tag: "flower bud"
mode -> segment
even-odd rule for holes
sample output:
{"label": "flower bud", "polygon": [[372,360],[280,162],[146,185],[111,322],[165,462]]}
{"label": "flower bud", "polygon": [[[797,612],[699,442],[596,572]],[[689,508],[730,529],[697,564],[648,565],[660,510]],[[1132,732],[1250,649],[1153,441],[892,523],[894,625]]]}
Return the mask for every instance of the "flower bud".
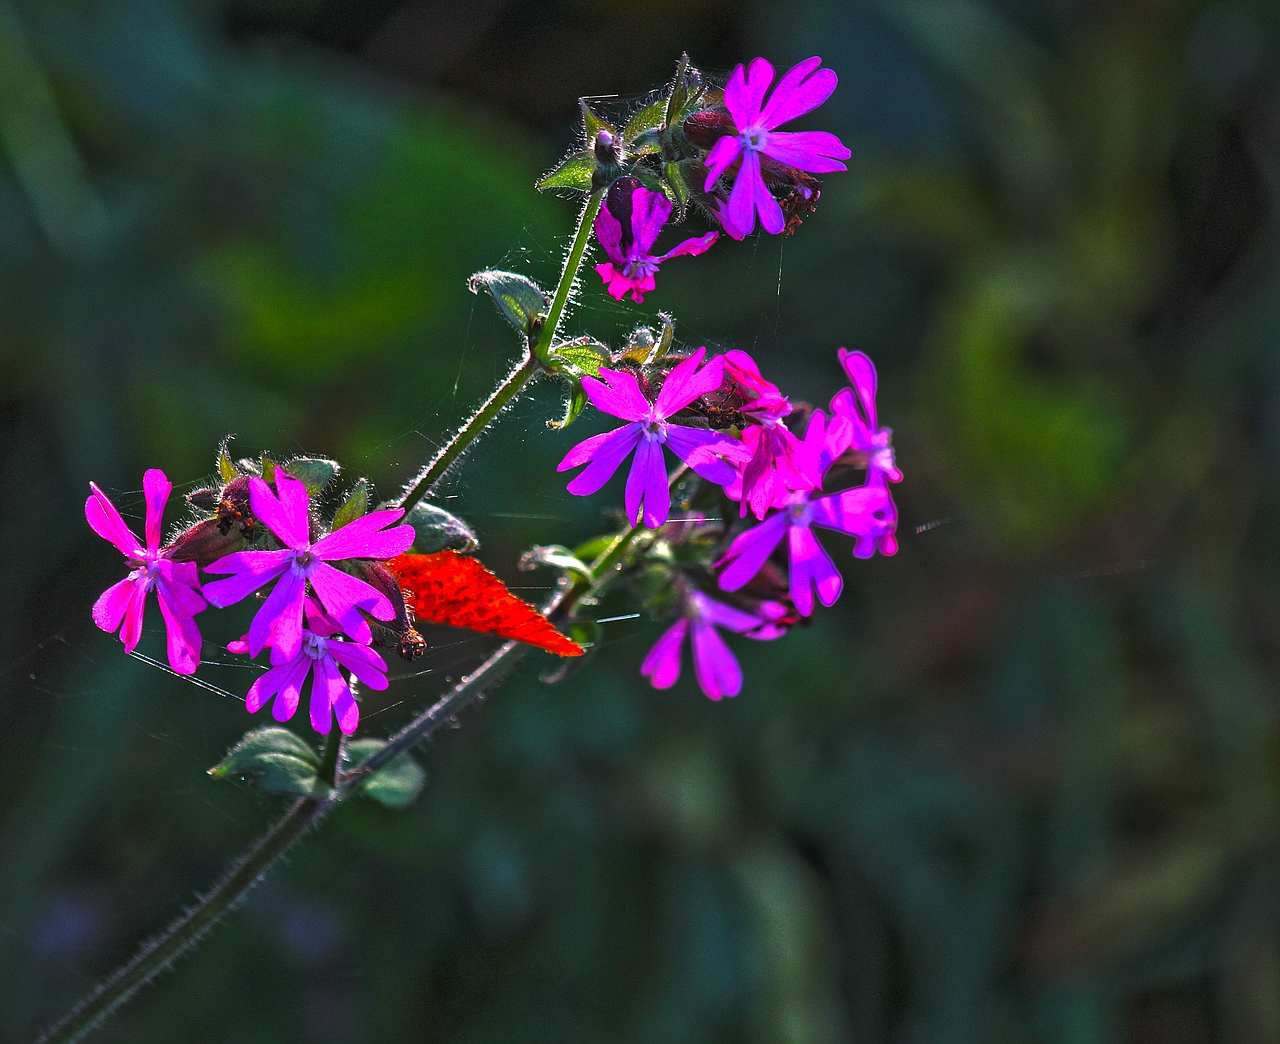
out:
{"label": "flower bud", "polygon": [[167,557],[176,562],[194,562],[202,568],[227,555],[241,550],[245,544],[245,538],[240,528],[232,527],[224,528],[218,518],[209,518],[193,525],[177,536],[166,549]]}
{"label": "flower bud", "polygon": [[686,137],[690,143],[702,149],[711,149],[720,138],[727,134],[736,133],[736,127],[732,117],[727,111],[715,109],[703,109],[690,114],[684,122],[683,129]]}
{"label": "flower bud", "polygon": [[595,155],[598,163],[603,166],[616,166],[620,164],[620,158],[614,136],[609,130],[601,128],[595,137],[594,146]]}

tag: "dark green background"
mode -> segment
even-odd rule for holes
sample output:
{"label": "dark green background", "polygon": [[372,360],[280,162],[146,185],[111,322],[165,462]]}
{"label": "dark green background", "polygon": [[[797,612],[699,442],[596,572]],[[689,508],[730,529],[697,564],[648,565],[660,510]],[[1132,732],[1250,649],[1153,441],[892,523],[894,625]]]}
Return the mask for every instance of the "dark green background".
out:
{"label": "dark green background", "polygon": [[[641,95],[667,78],[681,49],[719,73],[761,52],[781,67],[818,52],[841,77],[839,92],[807,125],[836,131],[855,150],[849,174],[828,177],[818,213],[793,239],[755,238],[670,264],[643,307],[613,304],[589,277],[566,330],[614,338],[663,307],[687,344],[747,348],[789,393],[821,402],[840,386],[836,346],[865,349],[882,369],[881,415],[898,435],[902,552],[858,563],[833,539],[848,582],[841,603],[774,645],[737,642],[749,680],[736,701],[712,705],[688,679],[658,694],[636,672],[660,622],[607,623],[604,653],[566,685],[541,685],[535,663],[422,753],[429,790],[409,813],[343,807],[196,954],[145,992],[99,1036],[105,1042],[881,1042],[1266,1042],[1280,1040],[1277,466],[1280,453],[1280,10],[1269,2],[893,0],[890,4],[447,0],[0,0],[0,693],[0,1038],[26,1040],[199,892],[277,813],[281,803],[204,775],[251,722],[239,704],[125,657],[87,614],[121,562],[82,522],[87,480],[96,478],[136,520],[142,469],[159,465],[185,490],[209,474],[217,440],[232,431],[242,452],[329,453],[389,494],[503,373],[517,350],[503,324],[463,281],[477,267],[511,267],[551,281],[574,220],[572,203],[535,195],[533,182],[571,143],[579,94]],[[508,414],[450,481],[448,504],[477,525],[489,565],[526,588],[550,582],[513,569],[521,548],[598,532],[618,494],[571,499],[553,464],[599,420],[549,434],[560,396],[548,384]],[[368,730],[392,729],[493,644],[442,631],[418,674],[365,703]],[[210,645],[238,634],[242,615],[202,617]],[[249,672],[212,666],[201,676],[241,693]],[[154,609],[142,651],[163,655]]]}

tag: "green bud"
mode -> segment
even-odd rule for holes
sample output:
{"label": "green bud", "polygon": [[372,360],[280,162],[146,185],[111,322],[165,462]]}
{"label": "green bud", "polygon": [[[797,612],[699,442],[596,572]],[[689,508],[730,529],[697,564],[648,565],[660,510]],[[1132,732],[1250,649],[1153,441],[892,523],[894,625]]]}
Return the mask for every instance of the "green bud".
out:
{"label": "green bud", "polygon": [[[421,793],[426,781],[425,772],[409,753],[405,752],[396,757],[369,777],[360,785],[359,793],[389,808],[400,810],[409,807]],[[343,770],[348,771],[384,747],[385,741],[374,739],[359,739],[347,742],[343,755]]]}
{"label": "green bud", "polygon": [[415,539],[411,549],[418,553],[429,554],[444,550],[454,550],[462,552],[469,552],[479,547],[478,539],[470,527],[460,519],[443,509],[424,501],[419,501],[402,520],[415,529]]}
{"label": "green bud", "polygon": [[221,762],[209,770],[209,774],[218,778],[241,780],[266,793],[284,793],[315,797],[327,797],[331,788],[319,779],[320,757],[308,744],[290,730],[275,725],[250,731],[232,748]]}
{"label": "green bud", "polygon": [[522,275],[509,272],[490,270],[474,274],[468,281],[468,287],[472,293],[479,293],[482,288],[489,293],[501,315],[528,341],[534,340],[541,329],[541,325],[549,306],[548,296],[536,283]]}
{"label": "green bud", "polygon": [[314,497],[340,472],[340,466],[336,462],[325,458],[297,457],[282,466],[288,474],[304,483],[309,494]]}

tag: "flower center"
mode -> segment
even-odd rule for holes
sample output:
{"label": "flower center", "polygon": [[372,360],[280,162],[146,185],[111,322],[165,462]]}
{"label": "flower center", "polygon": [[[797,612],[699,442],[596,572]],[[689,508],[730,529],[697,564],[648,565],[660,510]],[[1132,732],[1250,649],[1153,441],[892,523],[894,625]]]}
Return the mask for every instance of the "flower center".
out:
{"label": "flower center", "polygon": [[314,660],[319,660],[327,656],[327,639],[321,636],[310,632],[305,632],[302,647],[302,652]]}
{"label": "flower center", "polygon": [[792,524],[799,526],[808,526],[810,523],[812,512],[811,506],[807,498],[788,505],[788,510],[791,517]]}
{"label": "flower center", "polygon": [[144,591],[149,592],[155,585],[159,573],[158,564],[160,555],[147,552],[145,558],[135,559],[136,567],[134,571],[135,583],[141,584]]}
{"label": "flower center", "polygon": [[768,133],[764,128],[754,127],[743,130],[740,134],[740,140],[743,148],[752,151],[762,151],[768,140]]}
{"label": "flower center", "polygon": [[647,254],[629,258],[623,268],[623,273],[627,278],[639,281],[654,273],[659,268],[654,258]]}
{"label": "flower center", "polygon": [[315,572],[320,562],[311,551],[301,551],[296,553],[291,568],[295,575],[300,575],[307,579]]}
{"label": "flower center", "polygon": [[656,441],[660,443],[665,443],[667,428],[665,421],[661,418],[651,416],[644,421],[642,431],[645,438],[649,441]]}

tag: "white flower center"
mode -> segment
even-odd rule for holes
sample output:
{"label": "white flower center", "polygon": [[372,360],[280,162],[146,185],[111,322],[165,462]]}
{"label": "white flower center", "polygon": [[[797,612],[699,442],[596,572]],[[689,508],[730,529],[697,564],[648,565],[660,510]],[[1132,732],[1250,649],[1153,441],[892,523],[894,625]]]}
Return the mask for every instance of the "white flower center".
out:
{"label": "white flower center", "polygon": [[320,562],[311,551],[295,552],[294,559],[291,565],[292,572],[305,578],[309,578],[316,570]]}
{"label": "white flower center", "polygon": [[319,660],[327,656],[327,639],[319,635],[309,632],[305,632],[301,651],[314,660]]}
{"label": "white flower center", "polygon": [[753,127],[742,130],[739,136],[743,149],[758,152],[763,150],[768,140],[768,131],[761,127]]}
{"label": "white flower center", "polygon": [[651,410],[650,416],[643,423],[642,433],[645,439],[652,442],[665,443],[667,428],[664,419],[655,416]]}

